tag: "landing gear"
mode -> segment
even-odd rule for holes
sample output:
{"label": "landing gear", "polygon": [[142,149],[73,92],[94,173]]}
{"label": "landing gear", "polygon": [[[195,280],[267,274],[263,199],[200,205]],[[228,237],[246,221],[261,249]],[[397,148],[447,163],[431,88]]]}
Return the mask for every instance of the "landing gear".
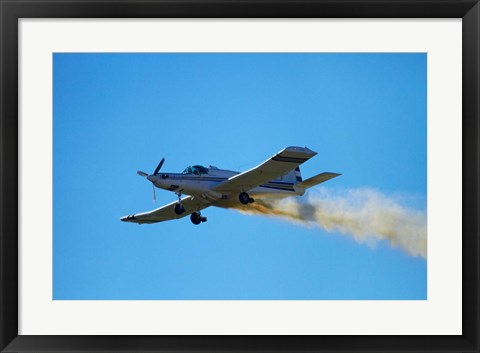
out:
{"label": "landing gear", "polygon": [[181,203],[181,194],[179,193],[177,194],[178,198],[178,202],[174,207],[174,212],[178,215],[180,215],[184,213],[185,212],[185,208],[184,207]]}
{"label": "landing gear", "polygon": [[239,200],[241,203],[246,205],[246,204],[254,202],[254,199],[249,196],[246,192],[241,192],[239,195]]}
{"label": "landing gear", "polygon": [[190,218],[192,223],[196,225],[200,225],[199,224],[207,221],[207,218],[202,216],[201,216],[200,212],[193,212]]}
{"label": "landing gear", "polygon": [[180,215],[184,213],[185,211],[185,209],[183,205],[178,203],[176,204],[175,204],[174,208],[174,212],[178,215]]}

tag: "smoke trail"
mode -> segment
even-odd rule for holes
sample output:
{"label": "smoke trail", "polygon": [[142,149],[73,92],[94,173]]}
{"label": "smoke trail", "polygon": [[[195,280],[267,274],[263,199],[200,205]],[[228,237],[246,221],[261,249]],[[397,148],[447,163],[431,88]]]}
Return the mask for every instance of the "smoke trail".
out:
{"label": "smoke trail", "polygon": [[329,232],[337,232],[350,235],[359,243],[364,243],[374,246],[378,240],[386,240],[394,247],[399,247],[414,256],[427,257],[427,222],[426,211],[418,211],[401,205],[398,200],[384,195],[377,190],[364,188],[333,193],[324,188],[318,188],[317,193],[311,194],[306,197],[295,197],[280,200],[271,198],[256,199],[254,203],[244,206],[235,207],[240,211],[247,214],[257,214],[271,216],[277,216],[309,227],[318,226]]}

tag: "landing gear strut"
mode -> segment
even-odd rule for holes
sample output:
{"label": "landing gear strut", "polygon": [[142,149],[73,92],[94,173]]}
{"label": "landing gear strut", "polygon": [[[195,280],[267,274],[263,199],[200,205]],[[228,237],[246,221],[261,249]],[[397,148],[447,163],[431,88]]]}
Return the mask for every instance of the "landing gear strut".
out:
{"label": "landing gear strut", "polygon": [[178,215],[180,215],[184,213],[185,212],[185,208],[184,207],[181,203],[181,195],[179,192],[178,197],[178,202],[174,207],[174,212]]}
{"label": "landing gear strut", "polygon": [[249,196],[246,192],[241,192],[239,195],[239,200],[242,204],[246,204],[254,202],[254,199]]}
{"label": "landing gear strut", "polygon": [[190,218],[192,223],[196,225],[200,225],[199,224],[207,221],[207,218],[202,216],[201,216],[200,212],[193,212]]}

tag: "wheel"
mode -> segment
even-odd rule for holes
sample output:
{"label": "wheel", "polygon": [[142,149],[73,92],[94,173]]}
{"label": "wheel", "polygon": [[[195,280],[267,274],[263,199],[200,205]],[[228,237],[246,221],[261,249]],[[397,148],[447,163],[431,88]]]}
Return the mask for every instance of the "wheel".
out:
{"label": "wheel", "polygon": [[250,198],[248,194],[245,192],[241,192],[239,195],[239,201],[243,204],[248,204],[250,202]]}
{"label": "wheel", "polygon": [[176,205],[175,203],[174,212],[178,215],[183,214],[185,211],[185,209],[183,205],[177,203]]}
{"label": "wheel", "polygon": [[193,212],[190,217],[191,221],[194,225],[199,225],[202,221],[201,222],[201,217],[199,213],[197,212]]}

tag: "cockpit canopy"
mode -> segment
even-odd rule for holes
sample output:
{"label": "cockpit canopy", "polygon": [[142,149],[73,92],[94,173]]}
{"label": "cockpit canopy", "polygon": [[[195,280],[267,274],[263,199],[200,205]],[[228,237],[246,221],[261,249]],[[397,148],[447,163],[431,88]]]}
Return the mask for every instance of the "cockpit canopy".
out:
{"label": "cockpit canopy", "polygon": [[183,174],[193,174],[195,175],[208,174],[208,169],[204,167],[199,165],[194,165],[196,166],[190,166],[186,168],[185,169],[182,173]]}

